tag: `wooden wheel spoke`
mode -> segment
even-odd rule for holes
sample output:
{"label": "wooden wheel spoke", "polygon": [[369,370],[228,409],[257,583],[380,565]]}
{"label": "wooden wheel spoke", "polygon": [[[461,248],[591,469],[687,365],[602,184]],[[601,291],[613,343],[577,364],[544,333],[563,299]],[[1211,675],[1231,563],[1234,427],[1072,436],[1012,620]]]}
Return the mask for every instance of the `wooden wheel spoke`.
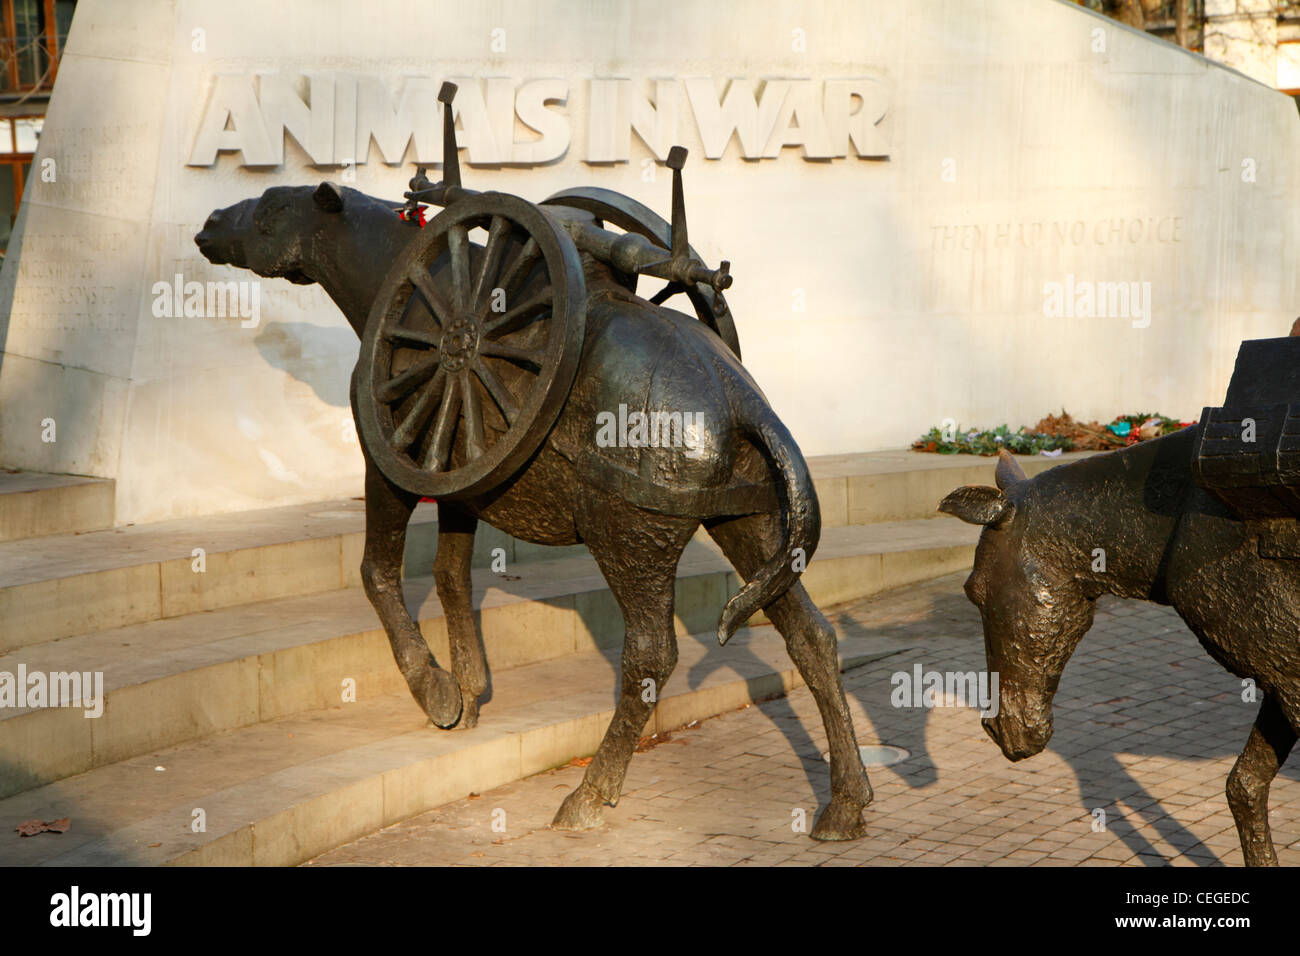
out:
{"label": "wooden wheel spoke", "polygon": [[468,460],[472,461],[478,458],[484,453],[486,446],[483,424],[481,399],[473,384],[473,380],[467,368],[458,373],[464,422],[466,426],[466,452]]}
{"label": "wooden wheel spoke", "polygon": [[482,334],[485,339],[501,335],[517,329],[528,321],[550,310],[553,299],[552,289],[547,285],[522,302],[503,313],[495,314],[484,321]]}
{"label": "wooden wheel spoke", "polygon": [[531,237],[521,248],[502,277],[498,287],[503,289],[508,300],[512,298],[521,282],[531,271],[533,266],[542,255],[540,247],[535,238]]}
{"label": "wooden wheel spoke", "polygon": [[478,312],[484,311],[499,273],[502,259],[509,244],[509,238],[512,228],[510,221],[501,216],[493,216],[490,224],[481,267],[476,280],[472,298],[473,305]]}
{"label": "wooden wheel spoke", "polygon": [[394,447],[401,451],[406,451],[414,441],[426,423],[438,399],[445,390],[443,386],[446,376],[440,370],[433,380],[427,385],[406,417],[395,431],[392,440]]}
{"label": "wooden wheel spoke", "polygon": [[418,330],[396,327],[386,332],[384,337],[390,341],[398,340],[436,348],[440,345],[441,337]]}
{"label": "wooden wheel spoke", "polygon": [[481,359],[474,367],[474,371],[489,393],[500,410],[508,426],[513,424],[518,414],[518,410],[509,391],[499,378]]}
{"label": "wooden wheel spoke", "polygon": [[459,311],[463,311],[469,307],[470,277],[470,264],[468,230],[464,224],[456,223],[448,227],[447,238],[453,299],[455,308]]}
{"label": "wooden wheel spoke", "polygon": [[439,367],[441,356],[434,354],[417,361],[377,389],[375,395],[381,403],[388,404],[410,392],[415,387],[429,378]]}
{"label": "wooden wheel spoke", "polygon": [[498,341],[483,341],[479,349],[480,355],[500,358],[521,364],[531,365],[539,370],[541,369],[545,353],[540,350],[530,350],[517,347]]}
{"label": "wooden wheel spoke", "polygon": [[406,494],[448,501],[484,501],[532,460],[562,412],[581,363],[586,317],[582,260],[563,224],[546,209],[514,196],[494,192],[461,196],[400,249],[392,249],[391,263],[370,304],[351,398],[366,460]]}
{"label": "wooden wheel spoke", "polygon": [[457,420],[457,414],[460,408],[461,394],[460,390],[454,387],[444,389],[443,402],[439,410],[424,467],[434,471],[445,471],[449,462],[451,442]]}
{"label": "wooden wheel spoke", "polygon": [[407,276],[426,302],[436,325],[441,329],[445,323],[456,315],[456,310],[435,285],[431,277],[424,267],[416,265]]}

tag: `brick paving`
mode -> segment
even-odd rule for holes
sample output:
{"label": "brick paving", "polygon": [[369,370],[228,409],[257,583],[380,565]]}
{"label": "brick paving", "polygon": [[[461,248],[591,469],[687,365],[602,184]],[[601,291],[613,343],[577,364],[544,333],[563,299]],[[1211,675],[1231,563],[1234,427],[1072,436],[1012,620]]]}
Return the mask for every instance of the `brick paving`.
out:
{"label": "brick paving", "polygon": [[[844,674],[860,743],[902,746],[911,758],[889,767],[869,769],[876,799],[866,812],[868,837],[851,843],[819,843],[794,829],[800,809],[810,821],[829,796],[824,734],[807,689],[699,723],[633,757],[623,797],[600,830],[578,833],[549,830],[550,818],[584,771],[573,766],[537,775],[437,809],[324,854],[307,865],[877,865],[1190,866],[1241,865],[1240,847],[1223,792],[1225,779],[1249,732],[1258,705],[1241,702],[1241,682],[1211,661],[1172,609],[1103,597],[1093,626],[1067,668],[1055,701],[1055,734],[1045,753],[1012,765],[981,730],[976,712],[966,707],[896,708],[890,704],[891,674],[922,664],[925,670],[981,670],[984,664],[979,615],[961,592],[961,573],[833,609],[830,615],[842,633],[910,641],[915,648]],[[1300,865],[1300,754],[1274,781],[1270,805],[1275,842],[1282,865]]]}

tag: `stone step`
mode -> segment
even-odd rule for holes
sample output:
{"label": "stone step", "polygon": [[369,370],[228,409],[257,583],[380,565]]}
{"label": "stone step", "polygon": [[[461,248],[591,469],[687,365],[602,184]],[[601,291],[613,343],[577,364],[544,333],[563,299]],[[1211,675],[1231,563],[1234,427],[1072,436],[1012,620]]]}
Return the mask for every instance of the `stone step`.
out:
{"label": "stone step", "polygon": [[[338,703],[347,679],[364,695],[404,693],[404,686],[375,613],[359,586],[312,595],[281,598],[90,633],[19,649],[0,656],[0,682],[6,673],[102,672],[105,703],[101,717],[87,718],[81,708],[0,708],[0,795],[8,795],[156,749]],[[617,647],[623,637],[622,617],[593,560],[588,555],[516,565],[505,575],[475,570],[473,596],[492,672],[563,656]],[[980,529],[949,519],[828,528],[802,580],[821,608],[969,567]],[[690,543],[679,565],[676,596],[679,633],[712,631],[727,598],[739,588],[740,580],[711,541]],[[448,663],[446,628],[430,577],[407,579],[406,598],[438,660]]]}
{"label": "stone step", "polygon": [[[284,597],[322,592],[359,584],[364,524],[363,501],[343,500],[117,528],[77,535],[64,535],[0,543],[0,653],[88,632]],[[436,534],[435,508],[422,505],[412,523],[413,547]],[[200,548],[203,572],[196,571]]]}
{"label": "stone step", "polygon": [[0,543],[43,536],[94,531],[112,527],[114,515],[114,484],[113,480],[66,475],[56,475],[0,469]]}
{"label": "stone step", "polygon": [[[965,455],[944,455],[903,450],[814,457],[807,459],[820,501],[824,527],[917,519],[934,517],[939,503],[949,492],[964,484],[992,485],[997,459]],[[1015,456],[1025,473],[1031,477],[1049,468],[1090,456],[1095,452],[1071,452],[1052,458],[1041,456]]]}
{"label": "stone step", "polygon": [[[358,499],[331,501],[0,543],[0,653],[78,634],[297,595],[315,594],[359,585],[359,569],[364,543],[364,504]],[[902,451],[811,458],[826,529],[935,517],[940,499],[959,484],[992,482],[992,460]],[[496,552],[509,567],[525,562],[563,559],[587,553],[584,547],[558,548],[530,545],[481,524],[475,547],[474,565],[487,568]],[[407,537],[407,575],[429,574],[436,551],[436,508],[427,502],[417,508]],[[1026,457],[1021,462],[1031,474],[1062,460]],[[196,549],[203,549],[204,572],[196,572]]]}
{"label": "stone step", "polygon": [[[588,651],[494,673],[491,699],[474,731],[434,730],[407,694],[362,695],[359,702],[285,717],[137,756],[0,801],[1,865],[294,865],[356,838],[437,806],[593,754],[611,718],[619,681],[617,651]],[[643,734],[665,731],[784,692],[802,683],[774,629],[762,627],[739,632],[726,648],[718,648],[712,632],[681,638],[678,664]],[[840,650],[844,666],[859,665],[909,648],[901,638],[842,636]],[[13,828],[28,819],[71,818],[68,832],[13,839]],[[557,810],[565,794],[555,792]]]}

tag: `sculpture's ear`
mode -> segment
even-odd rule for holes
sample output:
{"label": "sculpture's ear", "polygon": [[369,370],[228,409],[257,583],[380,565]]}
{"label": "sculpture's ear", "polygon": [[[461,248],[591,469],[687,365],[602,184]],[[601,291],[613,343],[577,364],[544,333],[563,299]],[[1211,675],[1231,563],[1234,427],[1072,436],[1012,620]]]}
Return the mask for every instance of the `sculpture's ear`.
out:
{"label": "sculpture's ear", "polygon": [[1015,506],[999,489],[987,486],[971,486],[960,487],[945,497],[939,507],[940,511],[953,515],[969,523],[994,527],[1000,526],[1008,521],[1014,516]]}
{"label": "sculpture's ear", "polygon": [[1026,480],[1025,474],[1013,455],[1004,448],[999,450],[999,458],[995,474],[995,481],[998,488],[1005,491],[1018,482]]}
{"label": "sculpture's ear", "polygon": [[342,211],[343,205],[343,194],[337,185],[328,181],[321,183],[313,193],[313,198],[317,206],[327,213],[338,213]]}

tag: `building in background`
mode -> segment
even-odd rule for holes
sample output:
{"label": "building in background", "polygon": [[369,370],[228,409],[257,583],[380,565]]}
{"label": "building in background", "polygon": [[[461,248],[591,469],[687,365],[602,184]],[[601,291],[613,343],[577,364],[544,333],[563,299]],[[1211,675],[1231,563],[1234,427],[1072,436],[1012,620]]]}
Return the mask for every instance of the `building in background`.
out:
{"label": "building in background", "polygon": [[6,250],[44,120],[46,108],[57,73],[59,56],[70,27],[76,0],[0,0],[0,256]]}
{"label": "building in background", "polygon": [[[359,353],[356,335],[321,289],[208,262],[193,241],[212,211],[280,186],[344,185],[375,197],[400,197],[419,161],[434,169],[442,158],[437,90],[455,80],[469,187],[537,200],[576,185],[612,189],[663,213],[671,207],[668,147],[686,146],[693,241],[706,261],[731,260],[737,280],[728,292],[749,369],[809,457],[903,448],[935,424],[1031,423],[1062,407],[1080,419],[1112,421],[1118,409],[1148,408],[1188,420],[1226,387],[1239,341],[1284,333],[1295,318],[1300,285],[1300,124],[1293,99],[1247,76],[1065,0],[804,0],[756,24],[751,0],[716,0],[704,32],[693,0],[592,4],[586,0],[392,1],[376,17],[356,18],[356,0],[284,0],[269,7],[263,0],[82,0],[78,5],[0,279],[0,467],[113,479],[115,523],[126,524],[327,501],[365,490],[347,387]],[[401,35],[439,37],[436,54],[393,43]],[[1052,302],[1085,303],[1062,316]]]}
{"label": "building in background", "polygon": [[1300,96],[1300,0],[1074,0],[1080,5],[1197,52],[1243,73],[1258,81],[1294,96]]}

